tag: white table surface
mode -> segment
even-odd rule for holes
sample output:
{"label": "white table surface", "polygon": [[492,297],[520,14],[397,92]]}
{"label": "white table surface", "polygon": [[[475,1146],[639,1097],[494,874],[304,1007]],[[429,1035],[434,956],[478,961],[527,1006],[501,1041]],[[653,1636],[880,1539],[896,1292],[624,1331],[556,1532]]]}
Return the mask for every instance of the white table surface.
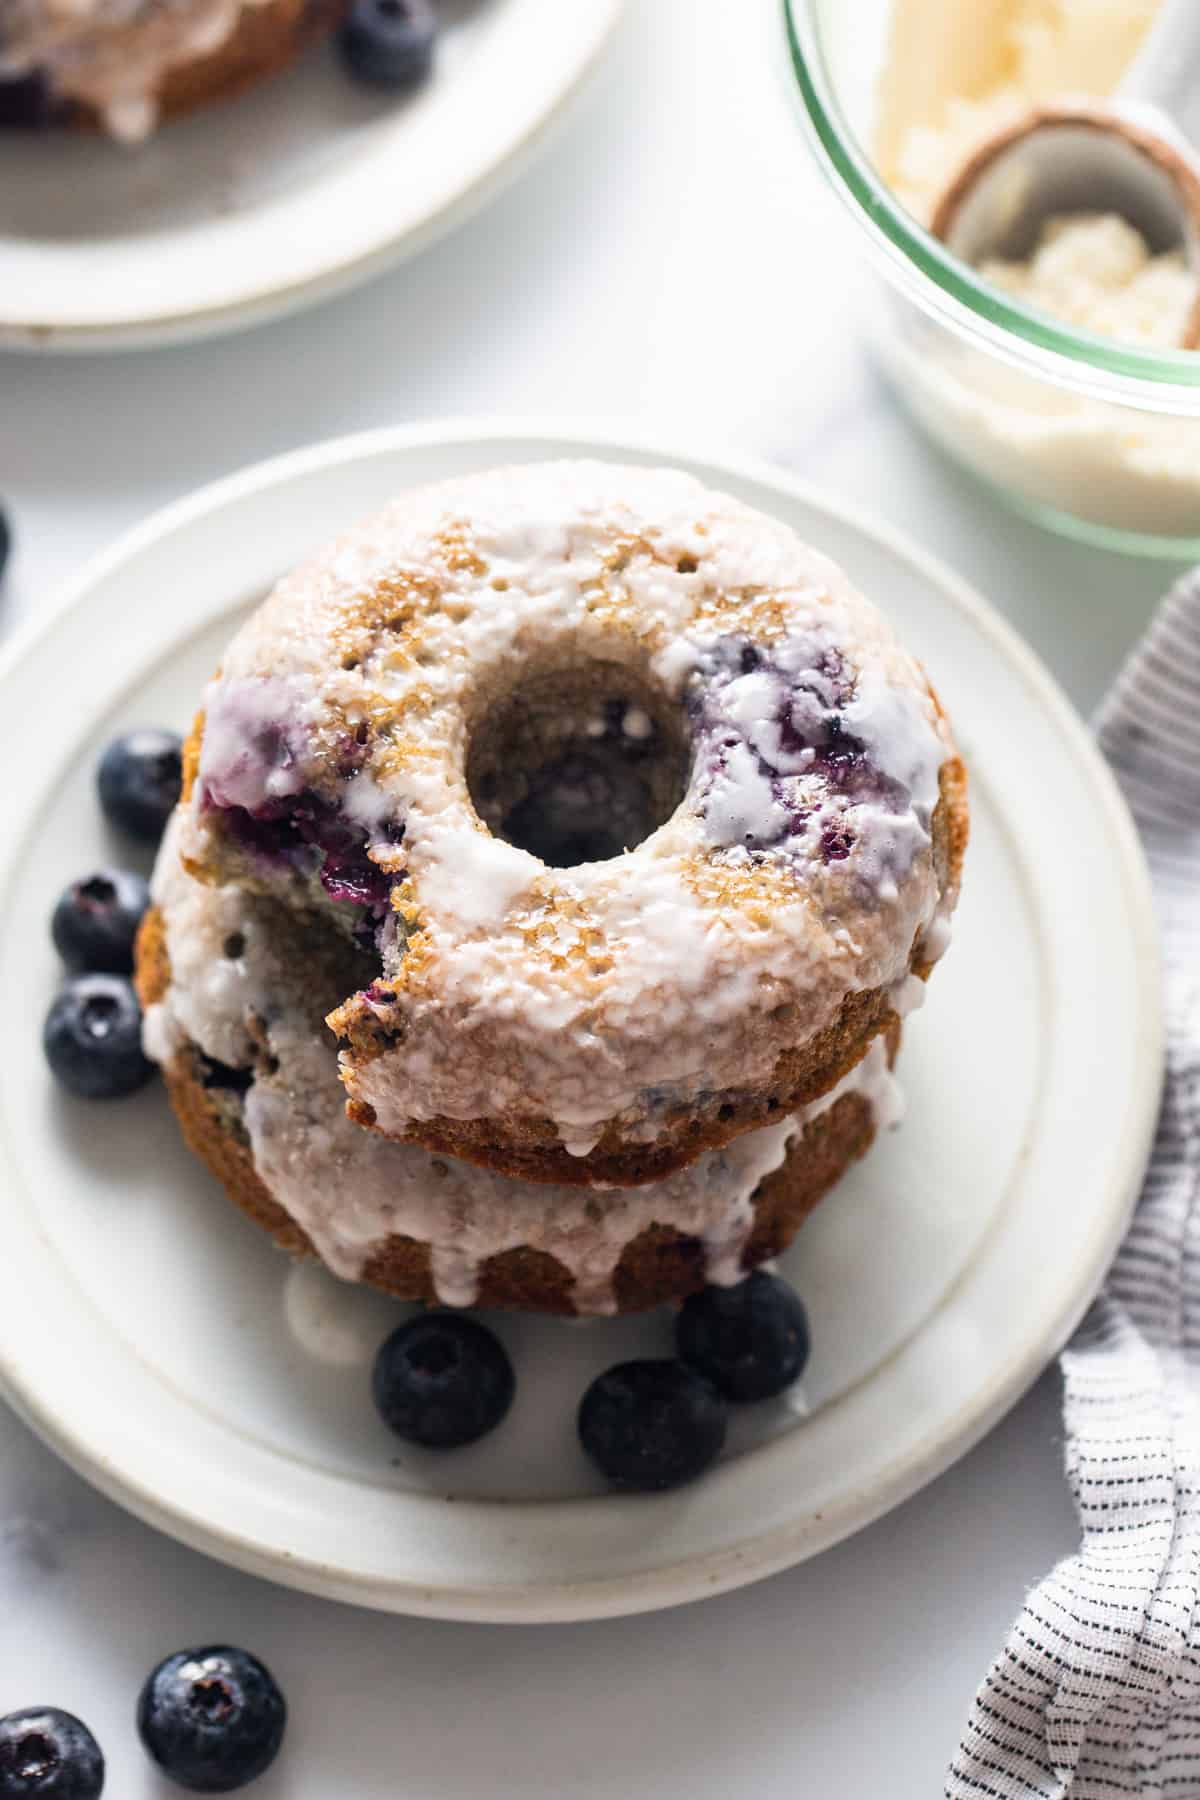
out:
{"label": "white table surface", "polygon": [[[754,14],[775,0],[635,0],[611,57],[545,156],[488,211],[413,263],[339,303],[222,342],[129,358],[0,359],[0,485],[20,537],[0,602],[0,635],[36,615],[84,559],[152,508],[237,466],[321,437],[422,417],[491,413],[635,421],[670,436],[772,457],[903,528],[975,582],[1030,638],[1082,709],[1093,706],[1172,571],[1061,543],[1002,514],[929,449],[897,411],[848,322],[862,274],[787,111]],[[166,1796],[133,1739],[132,1699],[151,1661],[184,1643],[222,1638],[253,1647],[275,1667],[293,1706],[287,1758],[253,1792],[264,1800],[507,1800],[532,1794],[725,1800],[728,1795],[907,1799],[935,1795],[971,1693],[1028,1585],[1075,1543],[1074,1517],[1062,1477],[1057,1378],[1052,1372],[982,1446],[910,1504],[817,1561],[738,1594],[655,1617],[562,1628],[471,1628],[381,1617],[311,1600],[235,1574],[154,1534],[93,1494],[0,1407],[0,1710],[37,1701],[66,1705],[87,1718],[106,1746],[115,1800]]]}

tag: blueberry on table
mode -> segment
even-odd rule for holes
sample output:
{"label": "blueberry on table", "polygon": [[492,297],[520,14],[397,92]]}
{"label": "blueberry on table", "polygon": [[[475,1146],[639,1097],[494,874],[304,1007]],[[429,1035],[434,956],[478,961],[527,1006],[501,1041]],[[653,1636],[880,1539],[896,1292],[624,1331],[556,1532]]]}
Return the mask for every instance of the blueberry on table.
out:
{"label": "blueberry on table", "polygon": [[391,1334],[376,1355],[372,1384],[375,1404],[385,1423],[404,1440],[432,1449],[452,1449],[474,1442],[494,1429],[508,1413],[515,1391],[514,1372],[505,1350],[493,1333],[473,1319],[446,1312],[434,1312],[414,1317]]}
{"label": "blueberry on table", "polygon": [[118,869],[102,869],[70,884],[60,897],[52,914],[51,932],[54,945],[69,969],[129,974],[133,970],[134,940],[141,920],[150,903],[149,886],[143,877],[135,872]]}
{"label": "blueberry on table", "polygon": [[0,1718],[0,1800],[97,1800],[104,1788],[105,1762],[98,1744],[86,1726],[75,1715],[50,1707],[33,1707]]}
{"label": "blueberry on table", "polygon": [[159,729],[141,728],[122,735],[110,742],[101,759],[97,775],[100,804],[108,821],[139,842],[156,846],[180,795],[182,779],[182,744],[178,735]]}
{"label": "blueberry on table", "polygon": [[141,1088],[154,1071],[143,1052],[141,1038],[142,1014],[132,983],[124,976],[90,972],[68,981],[49,1008],[43,1031],[43,1045],[51,1071],[65,1088],[77,1096],[96,1099],[116,1098]]}
{"label": "blueberry on table", "polygon": [[213,1646],[177,1652],[160,1663],[147,1678],[138,1701],[137,1727],[146,1751],[163,1772],[179,1786],[200,1793],[229,1793],[244,1787],[267,1770],[280,1749],[287,1721],[287,1705],[269,1670],[253,1655],[230,1646]]}
{"label": "blueberry on table", "polygon": [[696,1478],[715,1462],[724,1445],[727,1425],[727,1407],[715,1388],[700,1374],[675,1360],[633,1360],[613,1367],[590,1384],[579,1409],[578,1432],[583,1449],[615,1489],[651,1492],[673,1488]]}
{"label": "blueberry on table", "polygon": [[779,1277],[759,1269],[735,1286],[708,1288],[687,1299],[676,1322],[676,1347],[681,1358],[708,1378],[728,1400],[741,1403],[753,1402],[779,1395],[799,1378],[809,1358],[810,1336],[806,1309],[796,1292]]}
{"label": "blueberry on table", "polygon": [[431,70],[437,34],[437,19],[429,0],[355,0],[338,36],[341,54],[348,71],[356,80],[371,86],[399,89],[411,88],[426,78]]}

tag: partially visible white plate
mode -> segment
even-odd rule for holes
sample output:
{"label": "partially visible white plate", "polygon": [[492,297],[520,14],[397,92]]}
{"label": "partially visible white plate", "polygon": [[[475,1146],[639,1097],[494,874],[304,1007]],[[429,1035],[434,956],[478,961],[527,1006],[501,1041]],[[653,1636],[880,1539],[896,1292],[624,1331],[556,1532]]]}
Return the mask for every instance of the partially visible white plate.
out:
{"label": "partially visible white plate", "polygon": [[[396,1610],[492,1620],[576,1619],[660,1607],[742,1584],[814,1553],[894,1506],[968,1448],[1029,1385],[1080,1317],[1124,1229],[1155,1121],[1162,1042],[1155,945],[1145,868],[1124,807],[1087,733],[1033,655],[975,594],[911,546],[779,474],[598,434],[469,425],[400,430],[321,447],[243,473],[154,518],[86,572],[66,604],[0,666],[0,762],[11,783],[0,833],[0,1197],[7,1277],[0,1313],[0,1381],[22,1414],[83,1473],[146,1520],[238,1566],[330,1596]],[[955,942],[907,1036],[901,1067],[910,1114],[808,1222],[783,1264],[810,1304],[815,1348],[803,1398],[743,1411],[724,1460],[706,1479],[673,1495],[630,1499],[599,1494],[573,1438],[574,1411],[587,1380],[610,1362],[670,1345],[667,1316],[575,1326],[553,1321],[497,1320],[519,1371],[517,1407],[493,1439],[443,1459],[403,1452],[373,1415],[367,1394],[370,1353],[403,1309],[318,1273],[295,1274],[185,1153],[157,1089],[115,1106],[71,1102],[54,1090],[37,1049],[39,1022],[59,977],[45,922],[61,883],[116,847],[105,842],[91,788],[97,746],[126,722],[186,720],[236,618],[306,549],[406,485],[491,464],[583,454],[677,463],[781,516],[846,565],[925,659],[959,728],[973,778],[973,840]]]}
{"label": "partially visible white plate", "polygon": [[0,150],[0,348],[120,349],[185,340],[250,324],[332,294],[426,244],[481,203],[517,169],[595,63],[622,13],[623,0],[443,0],[447,19],[434,76],[405,100],[366,92],[347,79],[330,44],[281,78],[166,129],[136,152],[84,134],[5,134]]}

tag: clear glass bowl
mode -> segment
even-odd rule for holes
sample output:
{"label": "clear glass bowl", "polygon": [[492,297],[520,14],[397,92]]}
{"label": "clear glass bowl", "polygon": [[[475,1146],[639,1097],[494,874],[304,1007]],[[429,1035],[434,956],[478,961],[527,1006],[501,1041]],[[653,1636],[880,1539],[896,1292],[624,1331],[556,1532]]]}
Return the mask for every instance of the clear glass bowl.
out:
{"label": "clear glass bowl", "polygon": [[878,278],[872,286],[870,337],[883,366],[921,424],[961,464],[1021,513],[1059,532],[1123,550],[1178,559],[1200,555],[1200,354],[1128,348],[1066,326],[989,287],[920,226],[882,182],[867,145],[873,81],[886,30],[886,5],[879,0],[781,0],[790,58],[808,139],[820,166],[855,223],[860,244]]}

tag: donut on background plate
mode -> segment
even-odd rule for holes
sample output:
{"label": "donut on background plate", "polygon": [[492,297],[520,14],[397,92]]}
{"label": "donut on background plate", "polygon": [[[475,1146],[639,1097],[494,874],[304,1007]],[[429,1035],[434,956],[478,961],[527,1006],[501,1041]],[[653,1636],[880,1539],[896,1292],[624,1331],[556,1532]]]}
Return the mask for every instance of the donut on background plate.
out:
{"label": "donut on background plate", "polygon": [[186,867],[198,880],[265,896],[367,959],[330,1015],[351,1117],[358,1126],[528,1182],[628,1188],[658,1182],[749,1131],[783,1122],[829,1093],[912,1004],[947,939],[967,830],[964,772],[936,697],[879,612],[789,528],[674,471],[565,462],[500,470],[409,493],[282,581],[232,642],[193,734],[177,840]]}
{"label": "donut on background plate", "polygon": [[333,30],[348,11],[349,0],[0,0],[0,127],[55,124],[96,126],[131,143],[146,137],[160,121],[238,93],[288,66],[307,46]]}

